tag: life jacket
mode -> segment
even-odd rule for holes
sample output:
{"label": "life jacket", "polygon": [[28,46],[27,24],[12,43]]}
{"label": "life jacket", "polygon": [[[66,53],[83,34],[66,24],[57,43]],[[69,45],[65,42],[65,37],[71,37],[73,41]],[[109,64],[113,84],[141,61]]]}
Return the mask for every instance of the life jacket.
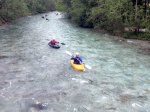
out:
{"label": "life jacket", "polygon": [[59,43],[55,40],[51,40],[50,43],[50,44],[55,45],[57,43]]}
{"label": "life jacket", "polygon": [[77,57],[74,58],[74,63],[76,64],[80,64],[79,58]]}

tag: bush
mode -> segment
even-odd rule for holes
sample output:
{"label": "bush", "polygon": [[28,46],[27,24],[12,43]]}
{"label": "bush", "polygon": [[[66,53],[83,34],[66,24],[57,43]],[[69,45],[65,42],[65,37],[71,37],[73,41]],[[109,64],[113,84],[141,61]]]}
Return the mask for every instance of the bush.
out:
{"label": "bush", "polygon": [[150,40],[150,33],[146,32],[141,32],[137,35],[134,34],[134,32],[127,32],[123,34],[123,37],[126,38],[131,39],[135,39],[146,40]]}

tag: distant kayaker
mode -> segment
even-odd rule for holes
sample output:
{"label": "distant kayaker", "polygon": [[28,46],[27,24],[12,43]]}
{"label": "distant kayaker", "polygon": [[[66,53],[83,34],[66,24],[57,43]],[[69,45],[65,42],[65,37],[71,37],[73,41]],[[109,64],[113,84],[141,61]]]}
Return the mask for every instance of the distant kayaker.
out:
{"label": "distant kayaker", "polygon": [[47,21],[50,21],[48,20],[50,19],[46,18]]}
{"label": "distant kayaker", "polygon": [[49,42],[52,46],[53,45],[60,43],[59,42],[55,40],[57,39],[53,38],[54,39]]}
{"label": "distant kayaker", "polygon": [[41,17],[44,19],[44,16]]}
{"label": "distant kayaker", "polygon": [[81,57],[79,57],[79,53],[77,52],[75,57],[72,57],[71,60],[74,60],[74,64],[82,64],[82,62],[83,62]]}

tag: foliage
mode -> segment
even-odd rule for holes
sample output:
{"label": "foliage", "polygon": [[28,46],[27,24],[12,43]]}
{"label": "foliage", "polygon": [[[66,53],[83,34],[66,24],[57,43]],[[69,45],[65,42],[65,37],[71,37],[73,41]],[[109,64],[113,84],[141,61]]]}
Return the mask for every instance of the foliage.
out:
{"label": "foliage", "polygon": [[28,14],[28,10],[26,4],[21,2],[23,1],[21,0],[14,0],[13,2],[9,0],[2,0],[0,4],[1,4],[1,8],[0,12],[1,16],[0,15],[1,18],[14,19],[20,16],[23,16]]}
{"label": "foliage", "polygon": [[67,8],[69,8],[70,2],[70,0],[57,0],[56,7],[57,10],[61,11],[64,10],[62,11],[67,11]]}
{"label": "foliage", "polygon": [[46,11],[53,10],[55,10],[55,1],[53,0],[24,0],[27,5],[28,9],[33,13],[42,13]]}
{"label": "foliage", "polygon": [[0,20],[9,21],[13,19],[17,19],[16,18],[31,14],[33,14],[45,12],[51,10],[55,10],[55,1],[53,0],[0,0]]}
{"label": "foliage", "polygon": [[150,4],[150,0],[58,0],[57,5],[64,8],[61,9],[64,10],[68,12],[69,18],[75,22],[80,26],[85,27],[99,28],[104,29],[110,32],[114,33],[114,31],[119,31],[123,32],[124,28],[124,27],[135,26],[133,27],[144,28],[150,28],[150,8],[148,5],[149,2]]}
{"label": "foliage", "polygon": [[135,39],[146,40],[150,40],[150,33],[146,32],[147,33],[143,32],[141,32],[137,35],[133,33],[135,32],[127,32],[123,34],[123,37],[126,38],[131,39]]}

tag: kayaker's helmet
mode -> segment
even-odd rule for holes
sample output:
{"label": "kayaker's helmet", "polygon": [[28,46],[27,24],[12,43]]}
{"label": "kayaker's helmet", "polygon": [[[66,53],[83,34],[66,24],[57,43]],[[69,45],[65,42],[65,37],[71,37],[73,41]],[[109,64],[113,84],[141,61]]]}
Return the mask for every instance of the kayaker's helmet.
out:
{"label": "kayaker's helmet", "polygon": [[79,56],[79,53],[77,51],[76,56]]}
{"label": "kayaker's helmet", "polygon": [[40,104],[41,102],[40,103],[37,99],[35,102],[35,104]]}
{"label": "kayaker's helmet", "polygon": [[55,38],[52,39],[55,40]]}

